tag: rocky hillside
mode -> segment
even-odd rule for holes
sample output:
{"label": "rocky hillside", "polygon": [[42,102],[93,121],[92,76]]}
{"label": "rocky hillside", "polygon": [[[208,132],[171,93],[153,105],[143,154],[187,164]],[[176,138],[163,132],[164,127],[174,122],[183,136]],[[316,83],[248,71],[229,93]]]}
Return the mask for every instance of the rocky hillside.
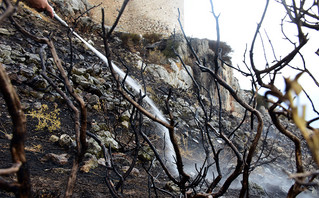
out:
{"label": "rocky hillside", "polygon": [[[148,180],[151,174],[155,180],[153,184],[164,191],[158,191],[159,197],[176,196],[180,193],[168,180],[158,162],[152,161],[155,155],[145,141],[134,139],[131,119],[132,107],[118,92],[108,67],[92,52],[57,22],[22,6],[13,17],[24,29],[38,36],[50,37],[53,41],[63,65],[69,73],[71,82],[76,92],[84,98],[88,111],[88,130],[102,140],[103,144],[111,147],[114,167],[121,174],[126,172],[134,159],[138,158],[137,162],[124,184],[122,193],[126,197],[147,197],[149,188]],[[8,19],[0,28],[0,61],[5,68],[20,97],[27,119],[28,136],[26,144],[27,156],[30,166],[32,187],[36,197],[62,197],[74,155],[74,116],[65,101],[41,75],[43,61],[51,78],[58,82],[58,86],[64,90],[64,85],[59,80],[59,76],[48,47],[22,34]],[[148,96],[155,102],[165,117],[169,117],[165,102],[170,89],[172,89],[170,108],[177,127],[176,132],[190,175],[195,175],[194,164],[204,161],[204,151],[201,147],[201,130],[197,125],[205,113],[199,106],[191,76],[202,82],[204,87],[200,95],[206,103],[218,101],[213,81],[206,75],[197,70],[194,59],[181,36],[163,37],[157,34],[138,35],[122,32],[116,32],[109,41],[114,62],[140,84],[145,83]],[[292,182],[281,171],[282,167],[289,167],[295,162],[286,151],[293,148],[284,137],[278,139],[279,133],[268,123],[269,119],[265,116],[265,130],[271,139],[271,144],[261,143],[258,149],[270,151],[263,159],[266,166],[258,166],[255,171],[251,195],[258,197],[281,197]],[[111,197],[104,180],[105,164],[101,147],[92,138],[88,138],[89,147],[82,164],[75,190],[74,197]],[[222,89],[223,112],[221,122],[227,136],[240,124],[244,111],[238,107],[228,93]],[[3,99],[1,97],[0,137],[1,167],[6,167],[10,164],[9,143],[12,125]],[[100,25],[95,23],[87,16],[82,16],[76,23],[75,30],[100,51],[104,52]],[[145,118],[141,128],[159,150],[164,150],[165,139],[151,120]],[[212,68],[211,58],[213,54],[213,41],[193,39],[192,44],[199,57],[206,60],[208,65]],[[249,123],[245,123],[231,139],[243,153],[252,136]],[[224,165],[221,170],[226,173],[234,168],[234,156],[217,137],[211,140],[222,150],[220,160]],[[248,100],[249,93],[240,90],[237,80],[233,77],[231,69],[225,67],[219,71],[222,77]],[[219,128],[217,102],[212,107],[212,126]],[[78,13],[78,7],[62,5],[58,13],[74,12],[74,18]],[[237,186],[232,186],[226,197],[237,197],[239,181]],[[181,62],[172,51],[173,46],[186,64],[186,68],[182,66]],[[266,176],[270,181],[275,177],[278,182],[257,183]],[[119,182],[119,178],[115,171],[111,176],[115,183]],[[139,153],[134,153],[137,141],[141,141]],[[0,197],[11,197],[14,195],[0,191]],[[210,90],[212,101],[206,93],[205,89]],[[311,167],[311,158],[307,157],[308,163]],[[69,18],[68,22],[72,25],[73,19]],[[287,182],[282,187],[277,184]],[[209,177],[214,178],[213,170]]]}
{"label": "rocky hillside", "polygon": [[[197,67],[193,67],[196,58],[193,56],[184,39],[181,35],[177,35],[168,39],[160,41],[161,34],[154,33],[146,34],[146,41],[141,39],[144,35],[128,34],[130,33],[119,36],[120,40],[123,40],[124,45],[120,47],[125,47],[130,50],[133,54],[127,54],[124,58],[128,60],[131,65],[141,68],[143,61],[143,55],[146,51],[142,48],[147,48],[150,53],[148,53],[149,64],[147,68],[155,77],[163,80],[174,88],[180,88],[184,90],[188,89],[193,86],[192,81],[187,72],[181,65],[179,60],[175,58],[175,60],[167,58],[175,57],[174,52],[169,48],[174,47],[179,55],[181,56],[188,65],[187,70],[193,75],[196,80],[200,80],[202,83],[203,89],[201,90],[203,94],[209,97],[204,89],[210,90],[212,98],[217,99],[217,94],[215,85],[209,77],[209,75],[204,74],[197,69]],[[53,0],[53,4],[56,8],[56,12],[65,20],[70,23],[75,22],[68,16],[72,16],[73,20],[80,15],[81,11],[94,7],[88,1],[82,0],[72,2],[61,0]],[[214,41],[210,41],[206,39],[192,39],[192,45],[196,53],[201,60],[206,59],[208,67],[213,68],[212,56],[213,57],[215,48]],[[100,30],[99,26],[94,25],[91,16],[95,13],[100,12],[100,8],[97,7],[87,14],[79,18],[78,21],[79,30],[82,31],[94,32]],[[222,88],[221,93],[223,101],[223,108],[227,111],[231,111],[235,114],[242,114],[242,109],[236,105],[229,93]],[[228,67],[224,67],[218,71],[228,84],[232,86],[236,91],[241,92],[237,79],[233,75],[233,71]],[[224,56],[231,52],[231,47],[224,43],[222,43],[224,46],[223,50]],[[138,50],[140,54],[134,53]],[[126,21],[130,19],[122,19]],[[131,49],[133,45],[135,49]],[[226,58],[230,61],[230,57]],[[142,47],[141,42],[144,42]]]}

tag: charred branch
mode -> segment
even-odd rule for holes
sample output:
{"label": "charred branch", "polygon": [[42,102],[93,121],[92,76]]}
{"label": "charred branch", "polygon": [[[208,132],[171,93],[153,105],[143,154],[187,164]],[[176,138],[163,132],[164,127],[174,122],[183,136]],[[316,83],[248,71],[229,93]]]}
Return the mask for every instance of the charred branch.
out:
{"label": "charred branch", "polygon": [[3,172],[0,175],[7,173],[17,173],[17,180],[16,184],[9,183],[2,180],[0,187],[9,190],[14,190],[13,186],[19,186],[18,191],[13,191],[16,195],[21,197],[26,198],[31,196],[31,190],[30,175],[28,167],[24,148],[26,132],[26,119],[21,106],[20,100],[15,90],[12,85],[10,80],[5,70],[0,63],[0,91],[2,92],[3,96],[8,108],[9,113],[11,117],[13,125],[13,136],[10,144],[10,148],[12,159],[14,166],[9,169],[2,169],[0,172]]}

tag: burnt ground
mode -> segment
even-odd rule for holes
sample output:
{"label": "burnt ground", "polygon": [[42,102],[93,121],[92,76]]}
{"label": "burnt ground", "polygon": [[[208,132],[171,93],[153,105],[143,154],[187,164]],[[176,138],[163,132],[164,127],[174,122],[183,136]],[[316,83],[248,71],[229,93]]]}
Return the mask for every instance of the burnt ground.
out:
{"label": "burnt ground", "polygon": [[[72,118],[72,114],[65,104],[61,103],[58,107],[60,109],[61,127],[59,130],[51,132],[47,129],[37,130],[35,126],[39,123],[35,118],[27,117],[27,134],[25,147],[27,159],[30,170],[32,189],[34,193],[32,197],[63,197],[72,163],[75,154],[75,150],[71,148],[63,148],[57,143],[53,143],[49,141],[50,135],[55,135],[59,136],[66,133],[72,136],[74,123]],[[79,171],[73,197],[111,197],[105,181],[106,168],[100,165],[87,173]],[[138,161],[136,168],[140,171],[137,177],[133,174],[127,178],[123,186],[123,197],[148,197],[148,176],[143,167],[148,167],[150,163]],[[9,150],[10,145],[10,141],[5,135],[10,133],[12,127],[10,118],[3,99],[1,97],[0,104],[0,110],[1,114],[0,121],[0,168],[10,167],[11,157]],[[68,154],[70,160],[65,164],[59,164],[50,160],[43,160],[44,156],[49,153],[60,154]],[[162,189],[165,185],[166,179],[160,167],[156,167],[152,173],[159,176],[157,184]],[[113,153],[114,161],[118,170],[121,174],[121,163],[123,156],[129,158],[125,153]],[[0,191],[0,198],[14,197],[13,193],[8,193]],[[114,183],[118,182],[118,178],[112,172],[111,177]],[[20,95],[23,100],[33,100],[32,98],[26,97]],[[99,115],[95,115],[89,113],[90,117],[99,118]],[[44,100],[39,100],[44,104],[53,105]],[[168,195],[158,192],[160,198]],[[14,180],[13,175],[5,178],[9,180]]]}
{"label": "burnt ground", "polygon": [[[74,155],[73,149],[66,149],[49,141],[49,139],[52,134],[59,135],[68,131],[72,131],[71,127],[73,124],[69,110],[63,108],[63,113],[59,114],[64,122],[59,132],[50,132],[46,130],[35,130],[36,120],[28,118],[27,125],[28,131],[26,139],[26,154],[30,170],[32,189],[34,193],[33,197],[62,197],[66,187],[67,180],[72,164],[72,159]],[[105,167],[99,166],[88,173],[86,173],[79,171],[75,189],[74,192],[74,197],[111,197],[104,180],[105,172]],[[129,176],[124,185],[123,191],[124,197],[147,197],[147,176],[140,163],[137,167],[141,170],[139,176]],[[10,142],[1,132],[0,139],[0,167],[6,168],[10,166],[11,157],[9,151]],[[67,153],[70,157],[67,164],[61,165],[49,160],[44,162],[43,157],[49,153],[60,154]],[[2,100],[1,102],[1,131],[5,130],[10,133],[10,120],[5,112],[7,111]],[[14,197],[14,195],[0,191],[0,197]],[[9,179],[14,179],[11,175]]]}
{"label": "burnt ground", "polygon": [[[60,110],[59,116],[61,119],[61,128],[51,132],[46,128],[39,130],[35,129],[38,123],[37,119],[27,115],[26,155],[29,167],[33,194],[33,197],[63,197],[75,152],[74,148],[65,148],[56,143],[49,142],[50,135],[55,135],[59,137],[62,134],[68,134],[73,137],[74,131],[74,122],[72,113],[67,106],[65,102],[57,100],[51,103],[49,99],[50,92],[45,92],[43,99],[38,99],[29,94],[35,90],[31,83],[21,83],[14,74],[15,68],[15,63],[5,67],[10,70],[10,75],[12,82],[16,87],[22,103],[32,105],[36,102],[48,105],[51,110],[56,102]],[[22,25],[25,29],[37,35],[50,37],[54,40],[60,58],[66,62],[70,61],[69,55],[70,51],[64,49],[69,45],[67,37],[67,30],[55,21],[47,18],[40,19],[36,12],[32,13],[28,10],[20,9],[16,15],[17,22]],[[111,197],[105,182],[106,168],[100,165],[87,173],[80,171],[78,172],[76,184],[73,197]],[[122,190],[118,191],[125,197],[156,197],[155,191],[149,187],[149,177],[145,169],[149,167],[150,162],[138,160],[135,167],[139,170],[139,175],[131,174],[125,181]],[[5,135],[11,133],[12,125],[4,100],[0,96],[0,168],[10,167],[11,163],[11,158],[9,150],[10,141]],[[25,50],[31,53],[37,53],[41,46],[29,38],[24,36],[7,20],[0,27],[5,28],[14,33],[9,35],[0,34],[0,44],[10,45],[14,50],[17,43]],[[92,121],[99,122],[105,122],[115,128],[114,131],[119,131],[120,137],[125,145],[126,139],[131,137],[125,131],[118,127],[116,118],[126,107],[121,107],[105,112],[96,112],[89,109],[88,116],[88,131],[90,129]],[[132,151],[128,145],[125,150],[113,151],[113,157],[115,166],[121,173],[121,167],[128,161],[132,160]],[[78,62],[74,59],[75,65],[85,66],[85,61],[101,64],[98,58],[78,44],[73,46],[74,50],[74,54],[81,54],[85,57],[84,62]],[[164,189],[168,180],[160,166],[157,165],[152,168],[151,173],[155,178],[156,187]],[[79,25],[80,27],[76,29],[84,38],[89,39],[93,37],[100,38],[101,31],[93,31],[94,27]],[[59,154],[67,154],[69,158],[66,164],[59,164],[51,160],[44,160],[43,157],[50,153]],[[111,44],[112,50],[120,55],[126,53],[128,49],[122,49],[120,45],[113,40]],[[156,190],[158,197],[170,197],[179,195],[175,192],[165,193],[159,190]],[[12,193],[0,191],[0,198],[15,197]],[[226,197],[237,197],[238,191],[231,189]],[[94,45],[100,48],[103,44],[101,39],[94,39]],[[111,178],[115,185],[120,179],[111,171]],[[4,179],[11,180],[15,180],[14,176],[9,176]],[[132,73],[138,74],[140,72],[132,69]],[[146,76],[148,80],[152,81],[152,77]],[[162,88],[158,84],[156,88]],[[28,114],[30,109],[24,112]],[[103,47],[98,50],[103,51]]]}
{"label": "burnt ground", "polygon": [[[55,135],[68,134],[72,136],[74,123],[71,112],[63,102],[58,102],[58,108],[60,109],[61,129],[51,132],[46,128],[39,130],[35,129],[38,123],[37,119],[27,116],[27,133],[25,145],[28,164],[30,171],[33,197],[63,197],[75,152],[73,148],[64,148],[57,144],[49,141],[50,135]],[[76,184],[73,197],[111,197],[105,182],[106,168],[100,165],[98,167],[86,173],[80,171],[78,172]],[[29,10],[19,10],[16,19],[24,28],[33,33],[46,36],[53,35],[53,40],[56,40],[58,46],[64,46],[66,41],[59,41],[59,37],[63,38],[67,37],[65,28],[61,27],[59,24],[52,20],[45,18],[46,22],[36,17],[37,13],[31,15]],[[1,96],[0,103],[0,168],[10,167],[11,163],[10,146],[10,140],[5,136],[11,133],[12,125],[5,103]],[[143,163],[139,160],[136,167],[141,172],[137,175],[128,176],[123,186],[122,193],[123,197],[148,197],[148,174],[143,170],[143,166],[148,165],[148,162]],[[35,51],[39,46],[16,30],[12,24],[8,20],[0,26],[15,33],[12,35],[0,35],[0,44],[9,44],[13,46],[18,43],[25,49]],[[45,99],[36,99],[26,92],[33,89],[29,86],[19,82],[13,81],[22,103],[30,103],[39,102],[53,108],[53,103]],[[67,154],[69,157],[67,164],[58,164],[50,160],[44,160],[43,158],[47,153],[62,154]],[[157,183],[158,187],[163,188],[166,182],[163,172],[158,168],[152,173],[158,175],[158,179]],[[97,121],[103,121],[104,116],[89,112],[89,119],[93,118]],[[14,194],[0,191],[0,198],[14,197]],[[15,176],[4,177],[4,179],[15,181]],[[168,195],[157,191],[159,197],[165,197]],[[115,175],[111,175],[114,183],[119,180]],[[58,49],[59,55],[64,56]],[[114,152],[114,156],[118,154]],[[155,196],[153,192],[152,196]]]}

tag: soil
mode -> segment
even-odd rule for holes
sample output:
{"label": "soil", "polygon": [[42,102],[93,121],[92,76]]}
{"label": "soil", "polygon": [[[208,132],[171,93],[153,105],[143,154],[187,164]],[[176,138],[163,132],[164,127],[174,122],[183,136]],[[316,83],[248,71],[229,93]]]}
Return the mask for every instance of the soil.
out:
{"label": "soil", "polygon": [[[27,116],[27,133],[25,145],[26,155],[30,172],[31,181],[33,194],[32,197],[63,197],[75,153],[75,149],[71,148],[63,148],[57,143],[53,143],[49,141],[50,135],[55,135],[59,137],[62,134],[68,134],[72,137],[74,122],[71,112],[65,103],[62,102],[57,105],[60,110],[61,128],[51,133],[47,128],[39,130],[35,129],[38,123],[37,119]],[[87,173],[80,171],[78,172],[73,197],[91,198],[100,197],[111,197],[105,181],[106,168],[100,165]],[[16,16],[18,23],[31,32],[42,35],[46,35],[53,32],[55,37],[66,37],[66,29],[62,27],[56,22],[43,16],[44,20],[38,18],[39,15],[35,12],[31,15],[30,10],[20,9]],[[119,191],[123,197],[149,197],[148,188],[148,175],[144,169],[149,162],[144,163],[138,160],[136,168],[140,171],[138,175],[131,175],[127,178]],[[11,135],[12,123],[2,96],[0,99],[0,168],[6,168],[11,166],[10,141],[6,135]],[[39,102],[53,108],[53,104],[47,100],[43,99],[39,100],[32,97],[28,94],[25,94],[26,90],[33,90],[27,85],[18,83],[13,81],[22,102],[30,103]],[[35,42],[23,36],[20,32],[16,31],[14,35],[6,36],[0,35],[0,44],[12,44],[18,43],[24,48],[28,48],[28,44]],[[69,158],[66,164],[58,164],[51,160],[44,160],[43,157],[50,153],[59,154],[66,154]],[[159,188],[163,188],[166,182],[163,172],[159,168],[151,173],[158,176],[156,184]],[[104,119],[104,116],[99,115],[89,112],[89,123],[93,116],[95,121],[100,121]],[[15,197],[13,193],[10,193],[0,190],[0,197],[3,198]],[[15,29],[8,19],[0,27]],[[14,175],[3,177],[3,178],[10,181],[16,180]],[[112,172],[111,177],[115,185],[118,181],[118,179]],[[157,191],[159,197],[166,197],[167,194]],[[64,45],[57,41],[58,45]],[[35,43],[35,48],[39,47]],[[156,196],[153,192],[151,196]],[[97,32],[95,35],[99,36]],[[58,53],[63,56],[61,52]]]}
{"label": "soil", "polygon": [[[37,119],[27,115],[27,133],[25,145],[27,159],[30,173],[33,195],[33,197],[50,198],[63,197],[75,153],[75,148],[63,148],[57,143],[52,143],[49,140],[52,135],[60,136],[62,134],[69,134],[71,137],[74,133],[74,121],[71,112],[64,101],[56,101],[60,110],[59,116],[61,119],[61,128],[51,132],[46,128],[38,130],[36,127],[38,123]],[[168,181],[162,169],[157,165],[152,168],[151,173],[154,177],[154,183],[157,188],[166,189],[164,190],[154,190],[153,186],[150,182],[149,174],[144,170],[149,168],[151,162],[147,162],[139,160],[135,167],[139,170],[139,174],[130,174],[118,192],[124,197],[177,197],[179,192],[171,192],[165,187]],[[22,25],[25,29],[35,34],[47,36],[51,36],[56,42],[58,53],[65,61],[69,61],[68,56],[58,47],[68,45],[66,39],[60,40],[67,37],[67,30],[55,21],[43,16],[43,19],[39,19],[39,15],[35,11],[32,15],[31,10],[19,9],[16,16],[18,23]],[[91,198],[106,197],[112,197],[105,182],[106,168],[100,165],[87,173],[86,172],[78,171],[73,197]],[[11,166],[10,141],[7,136],[11,134],[12,124],[4,100],[0,96],[0,168],[6,168]],[[25,49],[35,52],[40,46],[30,39],[22,35],[19,31],[15,30],[14,35],[6,36],[0,35],[0,44],[9,44],[13,46],[17,43]],[[37,99],[31,96],[28,92],[32,90],[32,85],[24,84],[13,80],[12,82],[16,87],[22,103],[27,103],[32,104],[39,101],[42,104],[46,104],[52,109],[55,104],[46,99]],[[93,121],[111,123],[116,127],[116,116],[122,111],[117,109],[112,112],[107,112],[107,115],[90,111],[88,113],[88,131]],[[44,160],[44,156],[50,153],[59,154],[65,154],[69,157],[66,164],[59,164],[51,160]],[[119,153],[113,153],[114,160],[121,162],[125,157],[132,161],[132,151],[128,150],[122,151],[116,151]],[[88,30],[78,29],[84,37],[100,37],[98,32],[91,32]],[[16,197],[11,193],[0,190],[0,198]],[[15,29],[8,19],[0,26],[4,28]],[[111,172],[111,179],[115,185],[118,183],[119,179],[114,172]],[[226,197],[237,197],[238,191],[234,190],[230,190]],[[74,50],[85,55],[86,51],[76,45]],[[95,41],[95,46],[102,46],[102,39]],[[14,181],[15,177],[11,175],[3,179]],[[114,166],[121,172],[121,163]],[[127,134],[122,133],[123,139],[128,138]],[[123,50],[112,46],[114,50]],[[28,110],[24,113],[28,114]]]}
{"label": "soil", "polygon": [[[27,159],[30,171],[32,188],[34,193],[32,197],[63,197],[75,153],[74,149],[63,148],[57,143],[53,143],[49,141],[50,135],[55,135],[59,136],[66,133],[72,135],[73,130],[72,127],[74,124],[71,113],[65,104],[58,105],[60,106],[61,130],[50,132],[46,129],[42,130],[36,130],[37,120],[27,115],[27,134],[25,146]],[[101,165],[87,173],[79,171],[73,197],[81,197],[85,198],[98,197],[111,197],[105,182],[106,167]],[[0,133],[0,167],[5,168],[10,167],[11,157],[9,150],[10,146],[10,141],[5,135],[10,133],[12,127],[10,117],[8,116],[6,107],[3,98],[0,101],[0,110],[1,114],[0,121],[0,129],[2,133]],[[140,172],[137,176],[133,175],[128,177],[123,186],[123,197],[148,197],[148,175],[143,169],[143,163],[139,162],[136,167]],[[67,154],[69,157],[68,163],[62,165],[50,160],[47,161],[42,158],[49,153],[60,154]],[[162,171],[159,169],[152,173],[158,175],[162,182],[156,182],[160,187],[164,187],[166,180]],[[7,193],[0,190],[0,197],[5,198],[14,197],[13,193]],[[119,180],[113,174],[114,184]],[[13,176],[3,178],[10,180],[15,180]],[[166,197],[164,194],[159,193],[160,197]],[[47,101],[40,101],[44,105]],[[118,154],[114,152],[114,157]],[[25,101],[27,98],[23,98]]]}

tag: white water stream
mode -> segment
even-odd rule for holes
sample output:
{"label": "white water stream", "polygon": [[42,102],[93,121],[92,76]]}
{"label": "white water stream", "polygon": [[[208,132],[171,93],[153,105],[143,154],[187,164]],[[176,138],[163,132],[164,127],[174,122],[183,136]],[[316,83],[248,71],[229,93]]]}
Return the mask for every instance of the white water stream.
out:
{"label": "white water stream", "polygon": [[[172,174],[175,174],[177,170],[175,160],[175,154],[172,143],[171,143],[168,131],[168,129],[163,126],[159,124],[157,124],[157,126],[160,132],[160,134],[159,134],[164,140],[163,139],[165,146],[164,154],[167,166],[172,172]],[[108,59],[101,53],[95,48],[69,27],[67,23],[63,20],[56,14],[54,14],[54,18],[56,19],[62,24],[66,27],[70,28],[71,29],[73,34],[80,40],[95,54],[107,65],[108,65]],[[150,107],[150,111],[158,118],[163,121],[167,122],[167,121],[162,113],[148,96],[147,95],[144,99],[144,100]],[[131,87],[136,93],[140,93],[144,94],[142,87],[133,79],[129,76],[127,76],[125,80],[125,83]],[[126,73],[123,71],[116,65],[112,62],[112,66],[115,72],[119,75],[121,79],[124,79]]]}

